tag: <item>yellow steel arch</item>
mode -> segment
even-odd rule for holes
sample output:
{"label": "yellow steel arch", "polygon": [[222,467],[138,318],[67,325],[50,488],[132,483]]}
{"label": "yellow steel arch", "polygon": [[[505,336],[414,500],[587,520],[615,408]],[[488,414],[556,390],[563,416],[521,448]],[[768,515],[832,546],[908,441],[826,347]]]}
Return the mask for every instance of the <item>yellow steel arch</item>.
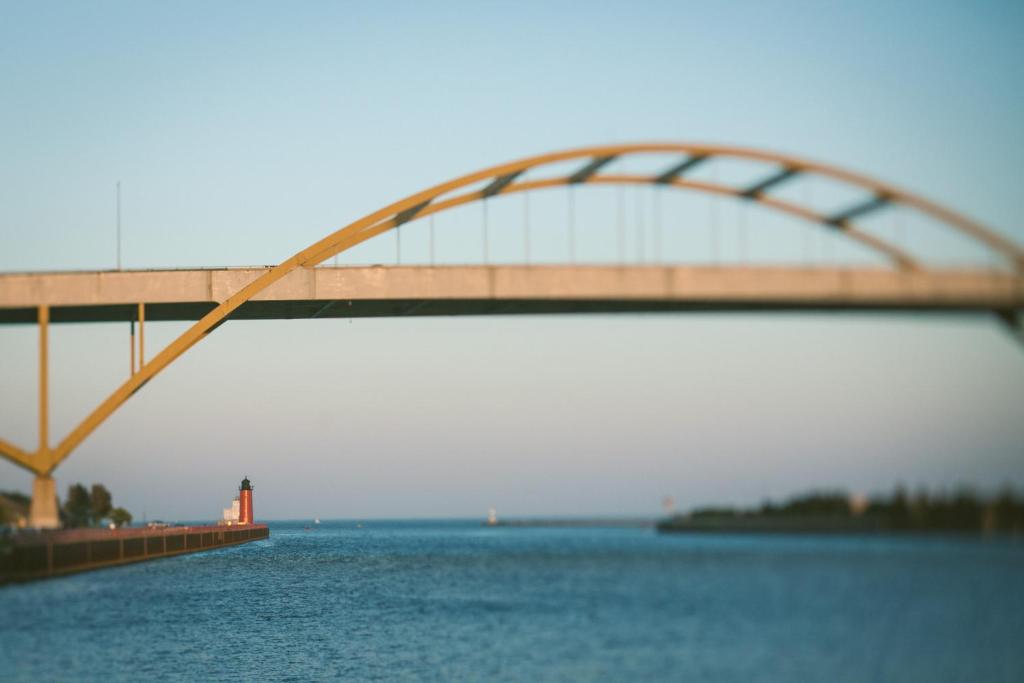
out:
{"label": "yellow steel arch", "polygon": [[[929,200],[874,179],[842,169],[792,156],[740,147],[663,143],[645,143],[582,148],[532,157],[490,168],[444,183],[395,203],[376,213],[395,220],[392,227],[446,208],[514,191],[573,184],[617,182],[663,184],[745,198],[839,231],[844,235],[883,253],[897,264],[905,267],[914,265],[909,256],[892,246],[855,228],[852,219],[883,206],[899,204],[913,208],[949,226],[1006,258],[1016,270],[1024,270],[1024,251],[1003,236],[960,214]],[[734,158],[762,162],[780,167],[782,171],[751,188],[735,188],[723,185],[681,180],[676,176],[657,174],[647,176],[603,175],[596,173],[604,163],[626,156],[649,153],[672,153],[689,155],[680,167],[687,167],[694,162],[715,158]],[[778,182],[799,175],[818,175],[865,191],[873,195],[864,205],[851,207],[851,211],[829,216],[769,196],[765,193]],[[593,160],[579,172],[538,183],[515,183],[516,178],[529,169],[580,158]],[[348,243],[339,233],[359,230],[358,221],[320,241],[325,247],[301,265],[314,265],[359,241]],[[488,188],[466,194],[464,200],[450,205],[433,204],[435,200],[454,191],[490,179],[494,181]],[[377,235],[376,225],[361,227]],[[591,165],[596,165],[594,173],[583,175]]]}
{"label": "yellow steel arch", "polygon": [[[416,215],[405,220],[396,215],[381,221],[363,230],[341,245],[334,245],[326,251],[315,256],[314,260],[319,263],[342,251],[402,224],[487,198],[481,189],[434,202],[417,211]],[[885,256],[900,267],[910,269],[917,268],[918,264],[906,252],[891,244],[848,225],[842,232],[846,236]],[[752,200],[776,210],[819,225],[827,225],[828,217],[801,206],[776,198],[763,196]],[[706,193],[738,197],[744,196],[742,190],[717,184],[681,179],[677,178],[659,183],[669,187],[694,190]],[[564,177],[512,183],[500,190],[503,196],[512,194],[573,184]],[[594,176],[585,182],[592,185],[649,185],[653,182],[651,176],[619,174]]]}
{"label": "yellow steel arch", "polygon": [[[157,374],[222,323],[240,306],[297,268],[314,266],[338,253],[403,223],[460,205],[498,195],[572,184],[655,184],[744,198],[841,232],[848,237],[882,253],[901,268],[917,267],[910,255],[885,242],[854,227],[853,219],[888,204],[900,204],[920,210],[1005,256],[1016,270],[1024,270],[1024,253],[1012,242],[979,224],[938,204],[859,174],[791,156],[738,147],[668,143],[648,143],[588,147],[525,158],[472,173],[419,192],[380,209],[336,231],[282,262],[226,299],[146,363],[87,416],[52,450],[44,444],[32,455],[0,439],[0,455],[40,475],[47,475],[113,412]],[[793,176],[810,174],[827,177],[870,193],[869,200],[836,215],[826,216],[811,209],[768,196],[769,189]],[[741,188],[683,179],[682,174],[692,166],[715,157],[746,159],[774,165],[774,173],[753,186]],[[626,155],[661,153],[685,155],[681,162],[656,175],[600,174],[602,166]],[[517,180],[527,170],[573,159],[588,160],[578,171],[562,177],[531,181]],[[489,180],[484,188],[443,199],[450,193]]]}

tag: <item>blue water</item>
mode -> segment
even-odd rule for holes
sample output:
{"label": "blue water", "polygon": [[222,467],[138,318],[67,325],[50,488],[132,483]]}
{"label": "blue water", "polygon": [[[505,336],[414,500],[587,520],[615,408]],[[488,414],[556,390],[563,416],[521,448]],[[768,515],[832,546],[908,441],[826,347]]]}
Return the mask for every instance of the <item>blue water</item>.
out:
{"label": "blue water", "polygon": [[447,680],[513,681],[778,680],[1021,681],[1024,671],[1024,542],[946,538],[670,535],[640,529],[484,528],[473,522],[326,522],[313,532],[293,523],[272,523],[269,541],[0,589],[0,679],[6,681]]}

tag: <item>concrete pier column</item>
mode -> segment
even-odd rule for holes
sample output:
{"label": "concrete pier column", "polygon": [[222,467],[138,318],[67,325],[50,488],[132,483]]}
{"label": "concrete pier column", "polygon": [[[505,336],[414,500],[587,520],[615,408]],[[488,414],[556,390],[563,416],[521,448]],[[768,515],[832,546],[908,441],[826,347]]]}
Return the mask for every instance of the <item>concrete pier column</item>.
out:
{"label": "concrete pier column", "polygon": [[34,528],[53,529],[60,527],[60,522],[57,505],[56,484],[52,477],[40,475],[34,479],[29,518],[29,526]]}

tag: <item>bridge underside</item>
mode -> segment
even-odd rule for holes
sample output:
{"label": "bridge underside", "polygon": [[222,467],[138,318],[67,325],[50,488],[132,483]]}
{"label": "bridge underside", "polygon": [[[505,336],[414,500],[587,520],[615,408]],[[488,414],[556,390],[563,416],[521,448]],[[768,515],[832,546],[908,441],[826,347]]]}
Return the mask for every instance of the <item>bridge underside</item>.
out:
{"label": "bridge underside", "polygon": [[[1024,278],[1008,273],[958,270],[898,271],[879,269],[848,269],[840,270],[755,267],[670,266],[376,266],[299,269],[232,313],[230,319],[269,319],[693,311],[867,311],[1016,310],[1024,307]],[[0,276],[0,323],[37,323],[39,306],[49,306],[51,323],[134,321],[143,302],[147,321],[196,321],[244,285],[267,271],[263,267],[238,269],[17,274]]]}
{"label": "bridge underside", "polygon": [[[788,301],[760,302],[722,300],[713,302],[698,301],[590,300],[492,300],[466,299],[426,300],[405,299],[372,301],[333,300],[325,311],[324,300],[277,302],[249,302],[231,315],[227,320],[264,320],[281,319],[461,316],[632,313],[707,312],[886,312],[963,312],[983,310],[1014,310],[1010,308],[992,308],[984,306],[916,305],[873,303],[821,303]],[[129,322],[137,317],[137,305],[112,305],[94,307],[78,306],[51,308],[51,323]],[[147,321],[195,321],[213,309],[216,304],[192,302],[146,305]],[[37,309],[0,309],[0,324],[21,323],[36,323]]]}

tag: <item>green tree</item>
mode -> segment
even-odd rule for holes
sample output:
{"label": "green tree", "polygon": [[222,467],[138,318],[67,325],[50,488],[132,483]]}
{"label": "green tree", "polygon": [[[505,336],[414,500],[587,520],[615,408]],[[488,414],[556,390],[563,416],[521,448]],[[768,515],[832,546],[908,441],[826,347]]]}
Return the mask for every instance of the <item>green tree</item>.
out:
{"label": "green tree", "polygon": [[18,491],[0,491],[0,525],[7,524],[14,524],[21,515],[27,515],[30,504],[30,497]]}
{"label": "green tree", "polygon": [[995,525],[998,530],[1007,532],[1018,533],[1024,530],[1024,501],[1017,498],[1012,488],[1008,486],[1004,486],[992,503],[995,519]]}
{"label": "green tree", "polygon": [[111,521],[115,526],[120,527],[130,525],[132,521],[132,516],[128,511],[120,507],[116,507],[108,514]]}
{"label": "green tree", "polygon": [[109,516],[113,507],[111,493],[101,484],[93,484],[91,491],[89,516],[93,525],[99,524],[101,520]]}
{"label": "green tree", "polygon": [[902,484],[898,484],[891,499],[889,507],[889,523],[892,528],[897,529],[906,529],[910,527],[910,508],[908,496],[906,490]]}
{"label": "green tree", "polygon": [[90,522],[90,516],[92,504],[89,493],[84,486],[80,484],[74,484],[69,486],[67,495],[63,507],[63,511],[66,525],[73,528],[78,527],[88,526]]}

